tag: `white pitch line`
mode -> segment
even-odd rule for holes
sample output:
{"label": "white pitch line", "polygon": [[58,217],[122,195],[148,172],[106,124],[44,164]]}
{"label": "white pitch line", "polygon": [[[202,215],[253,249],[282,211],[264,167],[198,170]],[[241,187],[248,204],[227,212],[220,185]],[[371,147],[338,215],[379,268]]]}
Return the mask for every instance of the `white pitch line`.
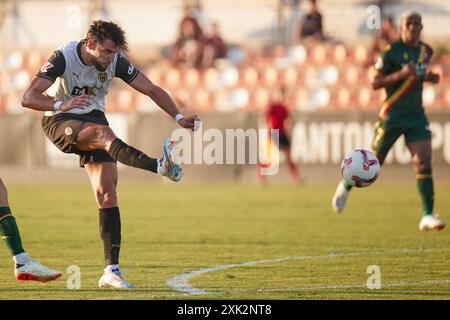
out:
{"label": "white pitch line", "polygon": [[[335,285],[325,285],[327,286],[319,285],[315,286],[315,285],[303,287],[281,288],[259,289],[252,289],[232,290],[228,290],[220,293],[244,293],[275,292],[284,292],[307,291],[311,290],[334,289],[346,289],[367,288],[367,284],[357,285],[343,285],[337,284]],[[434,284],[434,285],[441,284],[450,284],[450,279],[443,279],[441,280],[427,280],[415,282],[404,282],[404,281],[396,283],[386,283],[381,285],[381,288],[388,287],[398,287],[415,285]],[[375,289],[371,291],[376,291]]]}
{"label": "white pitch line", "polygon": [[[190,286],[189,281],[193,278],[208,273],[234,268],[239,267],[252,266],[297,260],[311,260],[316,259],[357,256],[383,255],[400,254],[424,252],[449,251],[445,248],[440,249],[400,249],[383,251],[369,252],[337,253],[330,253],[325,255],[309,256],[297,256],[262,260],[245,262],[243,263],[219,265],[200,269],[173,276],[167,282],[168,286],[178,291],[188,295],[217,294],[240,292],[247,292],[247,291],[234,290],[230,291],[216,291],[204,290]],[[356,288],[361,286],[331,285],[333,286],[323,286],[299,288],[290,288],[296,290],[285,290],[288,291],[313,290],[323,289],[344,288]],[[424,281],[425,282],[409,283],[405,282],[389,284],[383,286],[396,286],[420,284],[426,284],[430,282]],[[279,288],[277,289],[263,289],[249,290],[248,292],[261,291],[264,292],[264,290],[281,291],[285,289]],[[436,283],[448,283],[450,280],[430,280],[433,281],[439,281]]]}

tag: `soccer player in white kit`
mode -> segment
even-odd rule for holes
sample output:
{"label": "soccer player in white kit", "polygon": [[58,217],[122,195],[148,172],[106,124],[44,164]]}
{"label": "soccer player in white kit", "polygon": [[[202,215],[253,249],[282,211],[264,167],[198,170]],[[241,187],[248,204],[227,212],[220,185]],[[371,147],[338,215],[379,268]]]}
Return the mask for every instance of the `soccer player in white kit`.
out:
{"label": "soccer player in white kit", "polygon": [[[198,119],[197,115],[183,116],[169,95],[162,89],[153,83],[122,55],[128,50],[124,32],[116,23],[97,20],[92,23],[84,40],[64,43],[57,49],[32,80],[22,99],[22,105],[27,108],[46,112],[42,120],[43,129],[49,139],[64,153],[74,153],[80,155],[80,166],[85,168],[90,179],[99,210],[100,220],[100,234],[104,244],[105,266],[104,273],[99,282],[99,287],[130,288],[134,287],[124,279],[119,270],[119,255],[121,239],[121,225],[116,190],[118,178],[117,162],[163,175],[174,181],[180,181],[183,171],[174,159],[175,146],[170,140],[165,139],[163,145],[163,157],[158,159],[152,158],[122,141],[114,133],[109,126],[105,114],[105,99],[113,77],[119,77],[137,91],[148,96],[159,105],[162,109],[176,120],[181,127],[193,130],[195,123]],[[50,97],[43,93],[56,81],[56,92],[54,97]]]}

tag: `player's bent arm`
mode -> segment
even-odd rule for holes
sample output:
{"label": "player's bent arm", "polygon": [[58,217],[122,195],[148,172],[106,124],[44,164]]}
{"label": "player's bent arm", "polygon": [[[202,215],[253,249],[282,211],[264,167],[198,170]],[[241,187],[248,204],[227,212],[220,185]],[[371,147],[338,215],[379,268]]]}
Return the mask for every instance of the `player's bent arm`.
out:
{"label": "player's bent arm", "polygon": [[[23,107],[39,111],[55,111],[55,101],[43,93],[51,86],[53,82],[51,80],[36,76],[32,80],[30,85],[23,95],[22,98],[21,103]],[[57,109],[64,112],[76,108],[82,109],[89,106],[91,99],[86,96],[80,96],[57,105]]]}
{"label": "player's bent arm", "polygon": [[382,75],[381,73],[377,73],[374,77],[371,84],[372,84],[372,88],[375,90],[389,86],[394,84],[406,78],[402,73],[401,70],[400,71],[394,72],[388,75]]}
{"label": "player's bent arm", "polygon": [[[129,83],[130,86],[139,92],[148,96],[162,109],[174,119],[180,113],[174,101],[165,90],[151,82],[141,71],[133,81]],[[177,121],[182,127],[194,130],[194,126],[196,121],[200,121],[196,114],[192,116],[185,117]]]}
{"label": "player's bent arm", "polygon": [[50,80],[35,76],[32,80],[30,85],[25,92],[22,97],[21,103],[23,107],[35,110],[42,111],[53,111],[54,107],[55,101],[49,97],[43,94],[52,84]]}
{"label": "player's bent arm", "polygon": [[411,63],[404,66],[401,70],[385,75],[384,75],[378,70],[373,78],[371,85],[374,90],[386,87],[394,84],[405,79],[410,76],[416,74],[415,64]]}

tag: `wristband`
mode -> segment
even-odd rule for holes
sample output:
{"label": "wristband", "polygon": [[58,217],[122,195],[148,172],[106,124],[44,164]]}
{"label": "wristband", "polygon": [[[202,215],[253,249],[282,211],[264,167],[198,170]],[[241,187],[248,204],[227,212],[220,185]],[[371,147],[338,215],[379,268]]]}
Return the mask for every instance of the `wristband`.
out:
{"label": "wristband", "polygon": [[60,111],[61,105],[64,103],[61,101],[56,101],[54,104],[54,110],[56,111]]}
{"label": "wristband", "polygon": [[178,122],[185,117],[181,114],[179,113],[175,116],[175,120]]}

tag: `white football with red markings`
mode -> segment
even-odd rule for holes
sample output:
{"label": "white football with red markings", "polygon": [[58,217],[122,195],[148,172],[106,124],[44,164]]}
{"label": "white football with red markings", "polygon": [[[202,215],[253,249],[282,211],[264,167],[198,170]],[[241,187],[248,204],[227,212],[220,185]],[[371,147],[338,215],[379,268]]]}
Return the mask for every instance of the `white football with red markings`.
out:
{"label": "white football with red markings", "polygon": [[341,173],[344,179],[351,185],[355,187],[366,187],[370,185],[377,179],[380,169],[380,164],[378,158],[370,151],[363,149],[356,149],[346,156],[343,160],[341,164]]}

